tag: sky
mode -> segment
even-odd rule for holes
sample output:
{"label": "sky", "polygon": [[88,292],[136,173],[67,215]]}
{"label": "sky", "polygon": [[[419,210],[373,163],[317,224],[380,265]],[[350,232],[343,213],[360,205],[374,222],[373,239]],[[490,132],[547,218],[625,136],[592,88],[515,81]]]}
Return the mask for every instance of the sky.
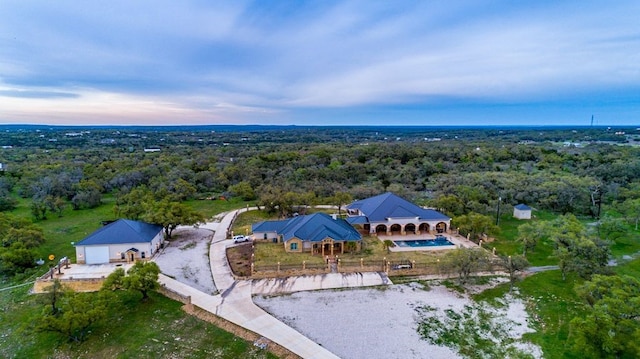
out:
{"label": "sky", "polygon": [[64,1],[0,0],[0,124],[97,125],[205,125],[226,124],[299,125],[409,125],[413,126],[474,125],[590,125],[593,115],[595,125],[640,126],[640,0],[594,1],[484,1],[376,1],[256,1],[156,0]]}

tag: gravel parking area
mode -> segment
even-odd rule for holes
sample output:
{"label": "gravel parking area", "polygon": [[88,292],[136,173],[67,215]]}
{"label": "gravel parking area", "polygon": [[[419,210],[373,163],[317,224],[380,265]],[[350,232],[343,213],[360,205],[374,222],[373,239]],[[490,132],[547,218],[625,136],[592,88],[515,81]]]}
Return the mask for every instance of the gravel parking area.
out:
{"label": "gravel parking area", "polygon": [[[435,286],[428,290],[416,283],[412,283],[377,289],[359,289],[300,292],[289,295],[272,297],[260,296],[254,297],[254,302],[268,312],[342,358],[348,359],[393,358],[459,358],[457,354],[448,348],[432,345],[421,339],[417,332],[416,314],[415,307],[423,305],[429,305],[440,310],[451,309],[458,311],[472,302],[467,296],[450,290],[442,286]],[[514,300],[513,304],[501,310],[501,315],[516,323],[511,334],[518,337],[523,333],[531,330],[527,325],[527,315],[521,302]],[[542,357],[539,348],[527,344],[520,346],[537,357]]]}
{"label": "gravel parking area", "polygon": [[179,227],[173,232],[173,237],[169,243],[158,255],[155,260],[163,273],[181,282],[208,294],[215,294],[217,290],[212,277],[208,253],[213,232],[206,229],[197,229],[193,227]]}

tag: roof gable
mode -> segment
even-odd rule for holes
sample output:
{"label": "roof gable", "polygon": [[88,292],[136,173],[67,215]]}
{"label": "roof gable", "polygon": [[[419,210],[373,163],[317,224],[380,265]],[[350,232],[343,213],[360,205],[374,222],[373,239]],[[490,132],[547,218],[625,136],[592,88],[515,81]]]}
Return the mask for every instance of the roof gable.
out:
{"label": "roof gable", "polygon": [[361,239],[360,233],[351,226],[343,219],[334,219],[328,215],[323,213],[315,213],[315,214],[299,216],[283,221],[267,221],[258,223],[252,227],[253,231],[268,231],[265,229],[275,230],[278,234],[282,235],[285,242],[293,238],[298,238],[304,241],[321,241],[327,238],[338,240],[356,241]]}
{"label": "roof gable", "polygon": [[141,243],[151,242],[162,230],[162,226],[147,223],[143,222],[124,219],[120,219],[105,226],[95,231],[81,241],[76,243],[75,246],[89,245],[112,244]]}
{"label": "roof gable", "polygon": [[416,217],[423,220],[441,220],[445,221],[451,218],[435,210],[425,209],[414,204],[390,192],[355,202],[347,206],[347,209],[357,209],[366,216],[367,216],[370,222],[379,222],[384,221],[388,218],[409,218]]}
{"label": "roof gable", "polygon": [[276,220],[272,221],[264,221],[256,223],[252,225],[252,232],[279,232],[288,224],[289,220]]}

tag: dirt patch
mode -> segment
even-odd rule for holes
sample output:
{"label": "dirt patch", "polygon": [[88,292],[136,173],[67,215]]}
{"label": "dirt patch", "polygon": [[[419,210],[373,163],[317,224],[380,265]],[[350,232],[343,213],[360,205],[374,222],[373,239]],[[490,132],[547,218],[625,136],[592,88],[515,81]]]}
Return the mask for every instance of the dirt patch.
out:
{"label": "dirt patch", "polygon": [[199,290],[209,294],[216,294],[216,289],[211,272],[209,257],[209,247],[213,233],[212,231],[204,229],[200,229],[184,226],[186,227],[180,227],[174,231],[173,237],[165,248],[154,259],[161,269],[162,273]]}
{"label": "dirt patch", "polygon": [[232,271],[235,276],[240,277],[247,277],[251,276],[251,263],[252,255],[254,252],[253,244],[249,243],[244,243],[239,245],[227,248],[226,252],[228,261]]}

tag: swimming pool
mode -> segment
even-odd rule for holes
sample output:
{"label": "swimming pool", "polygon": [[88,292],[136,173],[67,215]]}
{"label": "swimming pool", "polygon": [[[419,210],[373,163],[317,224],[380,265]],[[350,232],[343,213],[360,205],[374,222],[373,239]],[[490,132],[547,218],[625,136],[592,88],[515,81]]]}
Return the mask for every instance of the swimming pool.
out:
{"label": "swimming pool", "polygon": [[451,246],[455,245],[444,237],[439,237],[435,239],[428,239],[406,240],[399,240],[393,242],[399,247],[428,247],[447,246]]}

